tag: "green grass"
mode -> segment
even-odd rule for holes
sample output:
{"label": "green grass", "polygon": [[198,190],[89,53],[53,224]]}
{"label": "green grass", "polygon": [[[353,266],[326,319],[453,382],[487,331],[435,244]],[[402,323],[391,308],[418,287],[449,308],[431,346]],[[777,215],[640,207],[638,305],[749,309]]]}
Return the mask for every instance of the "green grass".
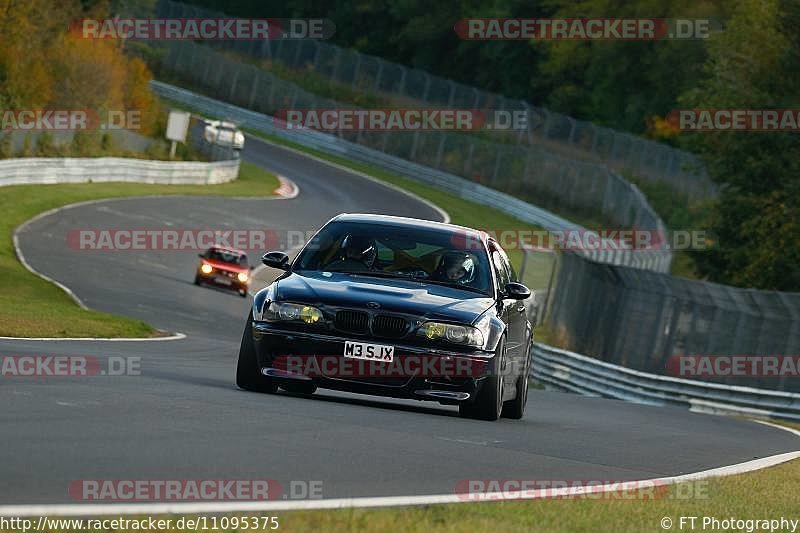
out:
{"label": "green grass", "polygon": [[77,202],[97,199],[147,195],[231,196],[270,196],[279,185],[278,178],[252,164],[242,163],[239,179],[230,183],[218,185],[156,185],[121,183],[109,183],[42,185],[21,185],[0,187],[0,211],[4,214],[0,220],[0,330],[1,336],[72,337],[148,337],[155,333],[151,327],[142,321],[95,311],[80,309],[67,294],[54,285],[35,276],[24,268],[14,255],[12,233],[18,225],[44,211]]}
{"label": "green grass", "polygon": [[285,513],[280,516],[281,528],[287,531],[409,531],[430,532],[489,531],[497,532],[538,531],[609,531],[622,532],[663,531],[660,524],[663,517],[673,519],[672,531],[680,531],[679,516],[717,517],[721,520],[733,516],[740,518],[798,518],[797,481],[800,477],[800,459],[789,463],[753,473],[681,485],[665,491],[662,498],[646,499],[612,499],[584,498],[529,501],[473,503],[367,510],[320,511]]}

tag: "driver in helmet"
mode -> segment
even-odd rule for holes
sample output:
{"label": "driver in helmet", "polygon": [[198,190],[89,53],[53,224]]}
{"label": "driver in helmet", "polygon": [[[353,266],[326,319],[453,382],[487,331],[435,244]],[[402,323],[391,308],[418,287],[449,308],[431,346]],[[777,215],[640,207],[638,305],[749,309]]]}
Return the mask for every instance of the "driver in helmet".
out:
{"label": "driver in helmet", "polygon": [[370,270],[374,265],[377,254],[377,252],[374,240],[368,237],[349,234],[343,239],[340,249],[339,259],[335,260],[327,265],[327,269],[334,271],[357,271]]}
{"label": "driver in helmet", "polygon": [[441,258],[438,267],[434,273],[434,279],[464,285],[471,283],[475,279],[476,261],[472,254],[464,252],[447,252]]}

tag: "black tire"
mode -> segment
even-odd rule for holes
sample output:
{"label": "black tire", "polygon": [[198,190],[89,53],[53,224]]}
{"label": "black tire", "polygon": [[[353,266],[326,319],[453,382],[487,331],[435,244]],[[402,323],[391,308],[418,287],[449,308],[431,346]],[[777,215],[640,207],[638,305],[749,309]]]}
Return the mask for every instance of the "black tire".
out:
{"label": "black tire", "polygon": [[239,293],[240,296],[244,298],[246,298],[248,294],[247,290],[240,290]]}
{"label": "black tire", "polygon": [[201,284],[201,280],[199,276],[196,275],[194,279],[194,284],[199,286]]}
{"label": "black tire", "polygon": [[503,406],[502,397],[503,393],[502,388],[502,378],[501,374],[502,364],[505,348],[505,337],[499,343],[493,360],[494,362],[490,376],[486,378],[473,402],[467,402],[459,404],[459,416],[466,418],[476,419],[488,421],[495,421],[501,417]]}
{"label": "black tire", "polygon": [[529,359],[530,355],[530,345],[526,355],[524,368],[522,370],[516,381],[517,396],[512,400],[504,402],[502,413],[502,417],[512,419],[519,419],[523,418],[528,396],[528,376],[530,365]]}
{"label": "black tire", "polygon": [[252,336],[252,325],[251,318],[248,316],[243,334],[237,361],[236,378],[236,385],[241,389],[258,392],[273,393],[277,392],[277,385],[274,380],[261,374],[257,360],[254,342]]}
{"label": "black tire", "polygon": [[279,385],[281,389],[291,393],[305,395],[312,395],[317,390],[317,386],[312,382],[306,382],[300,381],[298,382],[288,383],[283,383]]}

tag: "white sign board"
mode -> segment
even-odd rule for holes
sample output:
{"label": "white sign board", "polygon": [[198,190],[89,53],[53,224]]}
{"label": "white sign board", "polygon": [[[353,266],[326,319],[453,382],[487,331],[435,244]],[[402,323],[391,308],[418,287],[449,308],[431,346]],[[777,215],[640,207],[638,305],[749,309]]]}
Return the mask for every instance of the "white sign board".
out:
{"label": "white sign board", "polygon": [[185,142],[191,115],[189,112],[176,111],[172,110],[169,113],[168,121],[166,131],[166,138],[172,141]]}

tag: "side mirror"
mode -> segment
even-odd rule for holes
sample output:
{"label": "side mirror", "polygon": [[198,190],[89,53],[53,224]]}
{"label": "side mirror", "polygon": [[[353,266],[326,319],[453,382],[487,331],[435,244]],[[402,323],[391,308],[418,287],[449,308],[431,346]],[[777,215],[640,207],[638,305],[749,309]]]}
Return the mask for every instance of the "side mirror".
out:
{"label": "side mirror", "polygon": [[289,270],[289,259],[288,255],[283,252],[279,251],[273,251],[267,253],[262,256],[262,263],[267,266],[273,268],[284,270]]}
{"label": "side mirror", "polygon": [[205,254],[203,253],[198,253],[198,257],[203,258],[205,258]]}
{"label": "side mirror", "polygon": [[512,282],[505,285],[505,293],[506,297],[511,299],[518,300],[524,300],[530,297],[531,291],[524,285],[520,283]]}

